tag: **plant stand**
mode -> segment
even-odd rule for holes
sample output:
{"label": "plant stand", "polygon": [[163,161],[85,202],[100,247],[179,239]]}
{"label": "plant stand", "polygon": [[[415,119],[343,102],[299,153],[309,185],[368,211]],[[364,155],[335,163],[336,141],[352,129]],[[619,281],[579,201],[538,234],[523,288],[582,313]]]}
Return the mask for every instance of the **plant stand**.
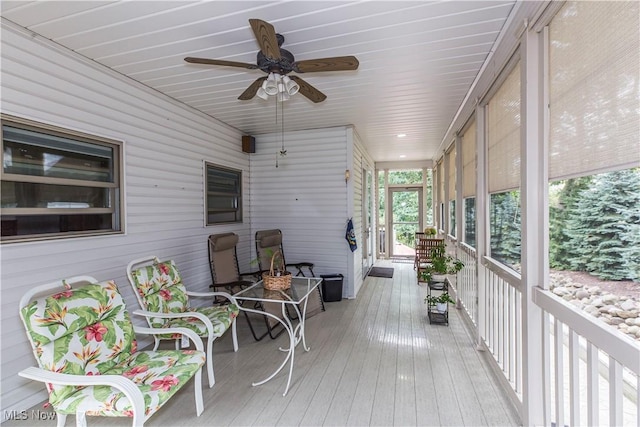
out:
{"label": "plant stand", "polygon": [[448,326],[448,310],[441,312],[437,310],[435,306],[429,306],[428,309],[428,316],[430,324],[443,324]]}
{"label": "plant stand", "polygon": [[[444,324],[448,326],[448,308],[443,312],[437,310],[436,305],[428,305],[428,313],[429,323]],[[440,294],[448,292],[449,281],[446,277],[441,281],[432,281],[428,283],[427,292],[428,296],[432,296],[434,292],[440,293]]]}

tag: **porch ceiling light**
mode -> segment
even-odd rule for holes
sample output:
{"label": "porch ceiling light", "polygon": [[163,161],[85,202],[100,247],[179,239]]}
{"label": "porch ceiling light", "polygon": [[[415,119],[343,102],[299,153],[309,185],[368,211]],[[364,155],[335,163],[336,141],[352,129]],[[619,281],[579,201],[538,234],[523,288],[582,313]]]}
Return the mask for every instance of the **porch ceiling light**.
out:
{"label": "porch ceiling light", "polygon": [[263,82],[256,94],[259,98],[267,100],[269,96],[277,96],[278,101],[285,101],[298,92],[300,88],[298,84],[287,76],[271,72]]}
{"label": "porch ceiling light", "polygon": [[292,80],[287,76],[286,75],[282,77],[282,81],[284,85],[284,87],[288,95],[295,95],[299,90],[299,86],[296,82]]}

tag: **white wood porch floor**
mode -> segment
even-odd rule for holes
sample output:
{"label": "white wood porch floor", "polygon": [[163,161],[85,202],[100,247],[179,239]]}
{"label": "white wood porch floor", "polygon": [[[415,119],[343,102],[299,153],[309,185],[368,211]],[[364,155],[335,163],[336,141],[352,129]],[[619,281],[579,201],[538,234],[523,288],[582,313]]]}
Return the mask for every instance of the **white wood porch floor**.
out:
{"label": "white wood porch floor", "polygon": [[[283,357],[276,347],[287,345],[283,335],[274,341],[268,338],[256,343],[251,336],[244,318],[240,316],[238,326],[240,350],[233,353],[230,336],[225,336],[214,344],[216,385],[210,390],[203,372],[204,413],[196,418],[192,384],[188,385],[148,421],[147,425],[232,426],[256,425],[351,426],[385,426],[446,425],[451,426],[520,425],[519,418],[498,384],[484,359],[486,355],[476,350],[457,310],[451,307],[449,326],[429,324],[423,300],[425,288],[417,285],[412,264],[385,261],[376,265],[396,268],[393,279],[367,277],[357,299],[325,303],[327,310],[309,319],[307,323],[307,342],[311,348],[310,353],[297,348],[291,388],[287,396],[282,396],[286,381],[286,369],[271,381],[261,386],[252,387],[251,383],[264,377],[274,370]],[[88,425],[130,425],[130,420],[88,417]],[[38,425],[54,425],[54,421],[38,421]],[[67,426],[75,425],[75,419],[69,416]],[[19,420],[5,425],[24,425]]]}

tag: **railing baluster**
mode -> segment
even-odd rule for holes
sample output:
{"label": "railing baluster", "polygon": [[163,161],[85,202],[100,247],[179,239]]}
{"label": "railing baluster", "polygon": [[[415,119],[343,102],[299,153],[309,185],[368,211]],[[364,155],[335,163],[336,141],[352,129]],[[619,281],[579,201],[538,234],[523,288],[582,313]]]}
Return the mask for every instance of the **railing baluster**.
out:
{"label": "railing baluster", "polygon": [[622,387],[623,383],[622,372],[622,366],[613,357],[609,356],[609,411],[610,425],[613,426],[623,425],[623,415],[622,400],[623,394]]}
{"label": "railing baluster", "polygon": [[522,329],[522,297],[521,293],[514,290],[515,294],[515,333],[514,331],[515,336],[516,348],[515,353],[516,385],[515,389],[517,393],[521,393],[523,389],[522,379],[523,375],[522,355],[522,336],[523,338]]}
{"label": "railing baluster", "polygon": [[512,287],[507,287],[507,304],[508,310],[507,331],[507,338],[508,342],[507,349],[508,365],[509,379],[514,385],[516,381],[515,374],[515,364],[514,366],[515,358],[515,345],[514,347],[515,342],[513,338],[514,336],[514,301],[513,299],[514,291]]}
{"label": "railing baluster", "polygon": [[570,330],[569,333],[569,359],[570,395],[570,425],[575,426],[580,425],[580,400],[579,377],[579,350],[580,352],[579,343],[579,336],[574,331]]}
{"label": "railing baluster", "polygon": [[551,388],[551,356],[552,352],[550,336],[551,337],[550,329],[551,315],[547,312],[543,312],[542,328],[543,338],[542,336],[543,348],[543,367],[544,375],[543,382],[544,380],[543,389],[545,390],[543,408],[544,406],[544,425],[551,425],[551,394],[549,391]]}
{"label": "railing baluster", "polygon": [[587,421],[589,426],[599,426],[599,394],[598,386],[599,388],[598,369],[599,362],[598,355],[598,349],[593,344],[589,343],[587,345],[587,396],[588,402],[587,406],[588,414],[588,419]]}
{"label": "railing baluster", "polygon": [[554,322],[555,359],[555,410],[556,426],[564,426],[564,359],[563,328],[563,324],[555,317]]}

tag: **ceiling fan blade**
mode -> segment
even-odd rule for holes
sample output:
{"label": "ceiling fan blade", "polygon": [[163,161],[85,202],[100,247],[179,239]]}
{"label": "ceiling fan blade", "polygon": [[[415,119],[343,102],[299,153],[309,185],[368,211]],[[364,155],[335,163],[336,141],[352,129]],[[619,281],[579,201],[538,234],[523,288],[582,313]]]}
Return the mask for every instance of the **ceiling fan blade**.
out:
{"label": "ceiling fan blade", "polygon": [[249,100],[253,98],[256,94],[258,90],[261,86],[263,81],[267,79],[267,76],[256,79],[238,98],[240,100]]}
{"label": "ceiling fan blade", "polygon": [[192,63],[212,65],[230,66],[248,69],[258,69],[257,65],[247,63],[231,61],[202,58],[186,57],[183,59],[187,62]]}
{"label": "ceiling fan blade", "polygon": [[326,95],[321,92],[299,77],[297,76],[290,76],[290,78],[296,82],[299,86],[299,92],[313,102],[318,103],[323,101],[327,98]]}
{"label": "ceiling fan blade", "polygon": [[268,58],[273,59],[280,59],[281,57],[280,49],[278,43],[275,30],[273,26],[267,22],[257,19],[249,19],[250,24],[260,47],[261,52]]}
{"label": "ceiling fan blade", "polygon": [[359,65],[359,62],[355,56],[344,56],[342,57],[335,57],[298,61],[293,64],[294,71],[301,73],[312,72],[334,71],[357,70]]}

